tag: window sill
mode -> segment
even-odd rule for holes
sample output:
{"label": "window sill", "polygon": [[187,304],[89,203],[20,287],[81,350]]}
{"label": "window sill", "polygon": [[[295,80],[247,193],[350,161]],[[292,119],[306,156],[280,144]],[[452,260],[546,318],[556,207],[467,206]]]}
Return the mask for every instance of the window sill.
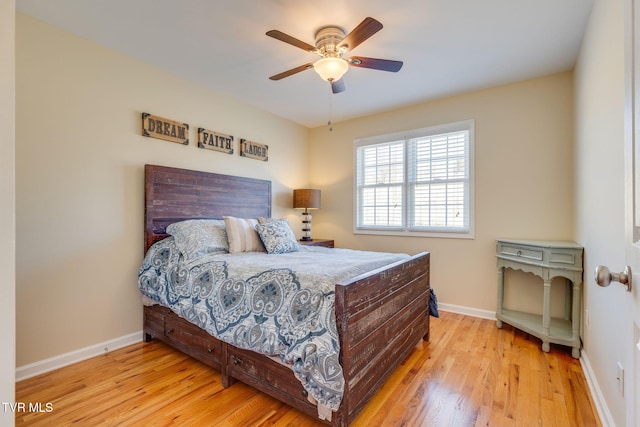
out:
{"label": "window sill", "polygon": [[445,231],[441,232],[423,231],[425,232],[417,231],[391,230],[380,230],[361,228],[352,230],[354,234],[367,235],[382,235],[400,237],[411,237],[434,238],[468,239],[474,239],[475,237],[473,232],[447,232]]}

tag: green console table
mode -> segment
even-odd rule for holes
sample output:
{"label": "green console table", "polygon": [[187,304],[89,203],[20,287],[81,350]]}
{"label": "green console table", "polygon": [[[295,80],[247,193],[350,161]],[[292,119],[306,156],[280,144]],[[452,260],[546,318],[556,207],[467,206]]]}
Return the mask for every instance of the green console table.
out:
{"label": "green console table", "polygon": [[[503,322],[511,325],[541,339],[543,352],[549,352],[551,343],[571,346],[573,358],[580,358],[580,338],[579,334],[581,313],[581,292],[583,268],[583,248],[574,242],[564,241],[518,240],[498,239],[496,252],[498,272],[498,295],[496,316],[498,328],[502,328]],[[538,315],[520,311],[503,309],[505,269],[519,270],[533,274],[541,278],[544,284],[542,315]],[[568,280],[564,314],[564,318],[551,318],[551,283],[554,277],[562,277]]]}

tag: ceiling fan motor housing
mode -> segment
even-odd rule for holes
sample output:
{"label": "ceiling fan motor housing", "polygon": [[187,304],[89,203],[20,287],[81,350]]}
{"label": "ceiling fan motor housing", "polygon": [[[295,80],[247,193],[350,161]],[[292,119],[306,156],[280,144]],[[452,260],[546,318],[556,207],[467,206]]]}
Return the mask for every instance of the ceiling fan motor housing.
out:
{"label": "ceiling fan motor housing", "polygon": [[340,57],[346,50],[346,48],[338,49],[338,44],[345,38],[346,34],[342,28],[335,26],[326,26],[328,27],[323,27],[317,31],[315,38],[316,38],[316,47],[318,50],[318,54],[324,57]]}

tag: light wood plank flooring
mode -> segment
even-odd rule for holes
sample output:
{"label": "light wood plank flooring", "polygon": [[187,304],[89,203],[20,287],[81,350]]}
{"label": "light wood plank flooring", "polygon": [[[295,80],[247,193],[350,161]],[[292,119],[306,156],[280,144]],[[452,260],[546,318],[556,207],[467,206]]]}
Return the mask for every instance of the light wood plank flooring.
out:
{"label": "light wood plank flooring", "polygon": [[[409,356],[352,424],[360,426],[601,426],[579,362],[572,358],[568,348],[553,345],[549,353],[542,353],[539,340],[509,326],[497,330],[494,322],[442,311],[440,319],[431,318],[431,340]],[[17,383],[16,402],[40,403],[43,412],[17,412],[15,425],[146,426],[310,426],[322,424],[239,382],[223,390],[219,373],[158,342],[137,344]]]}

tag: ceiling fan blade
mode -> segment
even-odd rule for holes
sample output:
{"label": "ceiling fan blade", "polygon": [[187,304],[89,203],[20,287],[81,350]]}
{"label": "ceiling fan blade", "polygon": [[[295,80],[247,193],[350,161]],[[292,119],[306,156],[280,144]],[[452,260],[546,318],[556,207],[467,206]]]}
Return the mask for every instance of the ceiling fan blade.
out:
{"label": "ceiling fan blade", "polygon": [[282,32],[277,30],[270,30],[265,34],[276,39],[284,42],[304,50],[313,53],[317,51],[316,47]]}
{"label": "ceiling fan blade", "polygon": [[279,80],[297,73],[304,71],[308,69],[313,68],[313,63],[308,63],[303,65],[283,72],[269,77],[269,79],[274,80]]}
{"label": "ceiling fan blade", "polygon": [[378,21],[371,17],[367,17],[354,29],[348,34],[345,37],[338,45],[338,49],[342,47],[348,47],[348,49],[352,50],[384,27],[379,21]]}
{"label": "ceiling fan blade", "polygon": [[344,78],[339,79],[341,80],[336,81],[332,81],[331,84],[332,93],[336,94],[339,93],[344,92],[346,88],[345,87]]}
{"label": "ceiling fan blade", "polygon": [[396,72],[400,70],[403,66],[403,62],[401,61],[390,60],[373,58],[363,57],[352,57],[347,61],[353,66],[379,70],[392,72]]}

